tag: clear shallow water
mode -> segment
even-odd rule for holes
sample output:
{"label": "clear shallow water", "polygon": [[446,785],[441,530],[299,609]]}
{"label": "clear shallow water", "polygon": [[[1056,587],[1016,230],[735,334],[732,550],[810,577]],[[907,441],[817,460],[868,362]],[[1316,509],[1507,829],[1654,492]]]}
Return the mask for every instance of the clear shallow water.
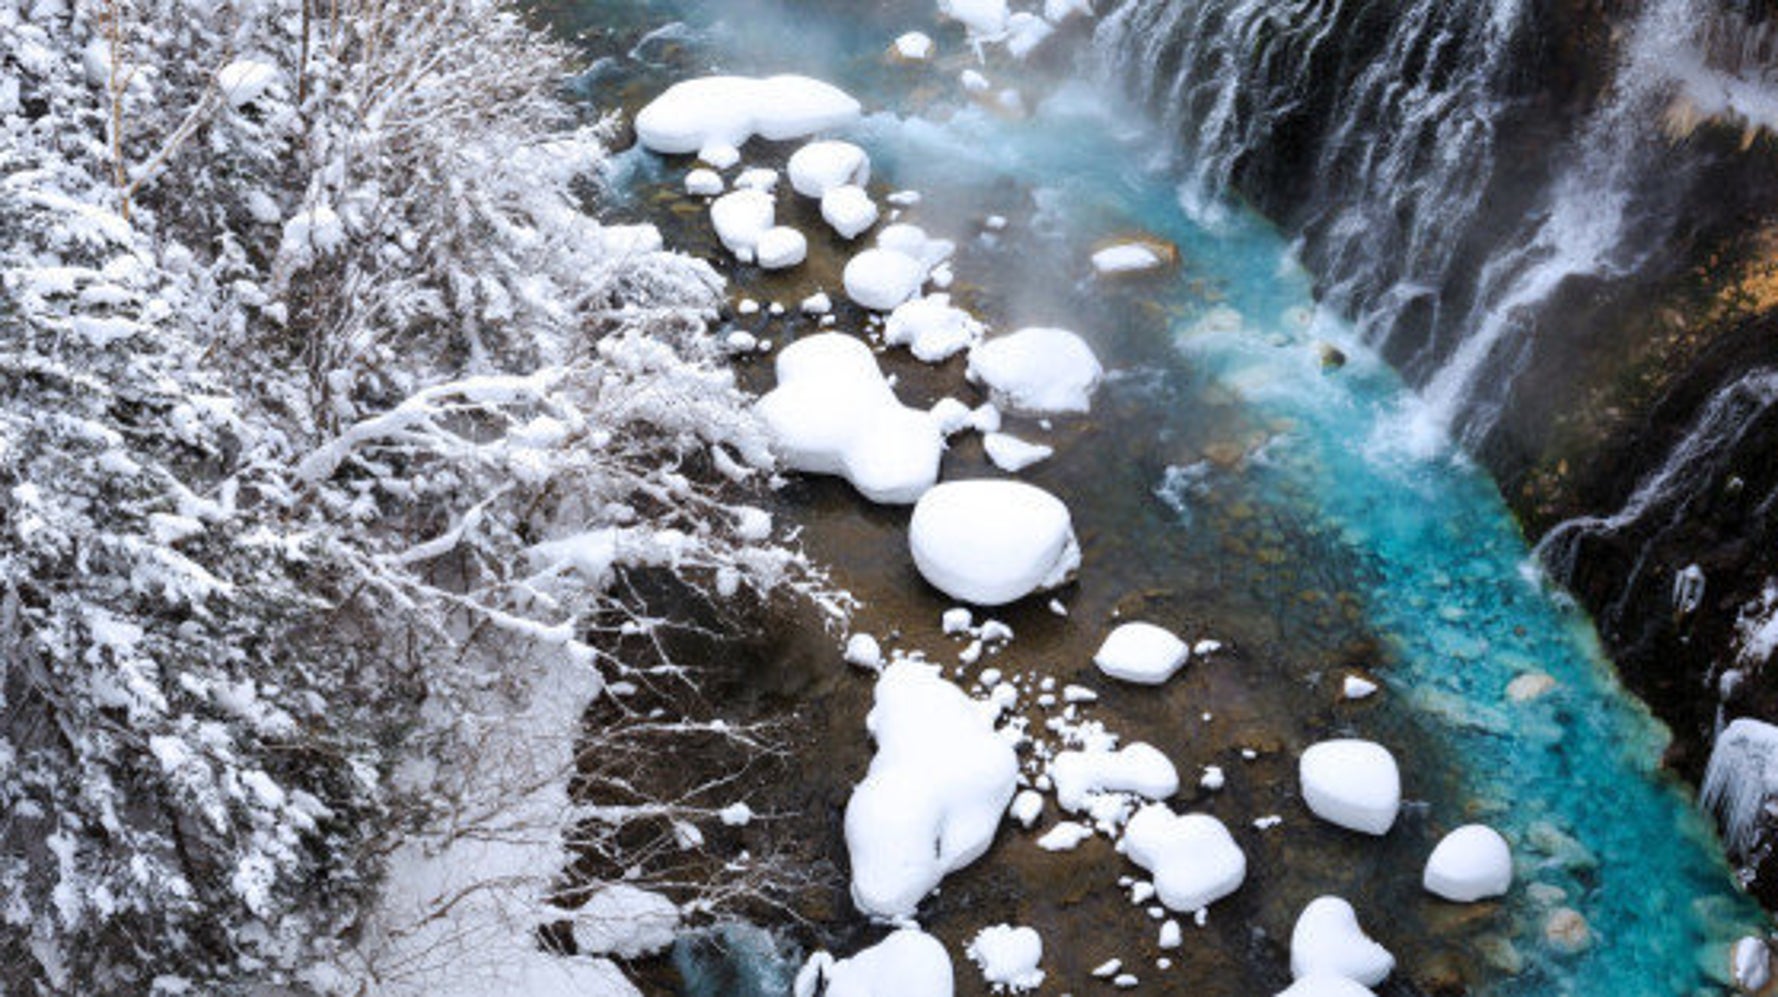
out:
{"label": "clear shallow water", "polygon": [[[1216,610],[1249,616],[1279,604],[1273,637],[1284,657],[1302,657],[1306,683],[1335,660],[1315,645],[1344,631],[1303,606],[1342,597],[1359,609],[1387,690],[1380,712],[1325,721],[1378,739],[1428,740],[1435,750],[1402,758],[1420,836],[1473,819],[1493,823],[1513,839],[1520,866],[1507,929],[1524,971],[1490,976],[1479,989],[1496,994],[1652,995],[1715,992],[1730,940],[1763,924],[1763,915],[1734,890],[1718,844],[1682,789],[1656,769],[1665,734],[1615,683],[1587,623],[1527,576],[1527,547],[1490,480],[1464,460],[1416,458],[1388,434],[1414,402],[1391,372],[1354,345],[1340,322],[1314,312],[1311,289],[1276,231],[1230,205],[1204,228],[1182,206],[1158,139],[1088,86],[1067,86],[1019,121],[959,106],[943,71],[921,78],[885,71],[876,54],[900,29],[932,29],[923,15],[873,21],[880,7],[836,13],[799,8],[794,37],[776,4],[752,0],[709,8],[681,5],[703,42],[697,70],[817,72],[849,85],[876,113],[851,136],[872,150],[878,180],[928,195],[916,218],[944,235],[972,239],[968,219],[996,210],[1016,219],[1004,241],[968,240],[958,266],[961,291],[1002,329],[1066,315],[1123,371],[1093,425],[1094,447],[1121,440],[1134,462],[1118,479],[1149,512],[1126,520],[1129,531],[1164,530],[1185,589],[1217,587]],[[1177,242],[1187,265],[1179,278],[1131,292],[1102,293],[1079,274],[1079,250],[1096,236],[1135,226]],[[1558,955],[1540,941],[1543,910],[1531,884],[1553,887],[1589,921],[1595,942],[1580,955]],[[1427,904],[1367,914],[1386,941],[1415,930]],[[1527,704],[1508,700],[1507,683],[1530,670],[1549,674],[1555,688]],[[1076,517],[1115,531],[1119,500],[1081,495]],[[1087,537],[1086,572],[1105,571],[1129,538]],[[1067,497],[1093,475],[1061,468],[1030,475]],[[1230,543],[1234,520],[1273,523],[1259,541]],[[678,175],[637,152],[633,182]],[[1416,881],[1415,848],[1397,848],[1392,876]],[[1350,359],[1338,370],[1324,369],[1317,341],[1335,343]]]}

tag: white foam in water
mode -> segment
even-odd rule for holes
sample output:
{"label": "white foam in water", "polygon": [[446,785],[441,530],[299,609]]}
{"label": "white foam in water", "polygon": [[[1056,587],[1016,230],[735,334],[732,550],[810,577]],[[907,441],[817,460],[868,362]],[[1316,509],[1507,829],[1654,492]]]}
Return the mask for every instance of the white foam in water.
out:
{"label": "white foam in water", "polygon": [[1395,960],[1387,950],[1363,933],[1352,905],[1339,897],[1323,896],[1311,901],[1299,915],[1291,936],[1291,968],[1293,976],[1300,978],[1328,975],[1342,976],[1368,987],[1378,986],[1394,970]]}

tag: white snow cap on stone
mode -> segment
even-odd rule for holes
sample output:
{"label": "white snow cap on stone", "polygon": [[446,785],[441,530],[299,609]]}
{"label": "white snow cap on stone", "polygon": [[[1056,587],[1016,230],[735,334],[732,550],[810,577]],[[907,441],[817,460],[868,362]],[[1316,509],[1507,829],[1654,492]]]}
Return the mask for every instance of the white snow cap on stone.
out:
{"label": "white snow cap on stone", "polygon": [[666,896],[625,884],[613,884],[600,890],[574,913],[573,933],[579,951],[590,956],[614,955],[623,958],[633,958],[658,952],[670,946],[679,931],[681,920],[677,906]]}
{"label": "white snow cap on stone", "polygon": [[1194,912],[1236,891],[1245,879],[1246,859],[1225,826],[1219,819],[1203,814],[1176,815],[1167,805],[1156,803],[1140,809],[1125,827],[1121,847],[1130,859],[1152,874],[1158,897],[1165,906],[1177,912]]}
{"label": "white snow cap on stone", "polygon": [[843,238],[849,240],[854,239],[875,224],[879,217],[879,209],[862,187],[847,184],[830,188],[821,198],[821,211],[823,219]]}
{"label": "white snow cap on stone", "polygon": [[250,60],[237,60],[223,67],[217,74],[217,85],[222,95],[232,107],[239,108],[257,101],[279,78],[279,72],[276,66],[265,62]]}
{"label": "white snow cap on stone", "polygon": [[1005,605],[1037,590],[1056,587],[1066,582],[1080,564],[1080,552],[1067,507],[1053,495],[1033,485],[1009,480],[967,480],[943,483],[929,490],[916,504],[909,527],[910,545],[916,567],[928,582],[951,597],[984,606]]}
{"label": "white snow cap on stone", "polygon": [[718,198],[710,204],[710,217],[719,239],[727,249],[743,262],[752,262],[760,239],[775,226],[775,204],[771,195],[752,189],[737,189]]}
{"label": "white snow cap on stone", "polygon": [[1299,979],[1275,997],[1377,997],[1372,990],[1343,976],[1324,974],[1320,974]]}
{"label": "white snow cap on stone", "polygon": [[1009,16],[1007,0],[938,0],[938,9],[941,14],[962,23],[967,29],[971,36],[984,39],[998,39],[1006,33]]}
{"label": "white snow cap on stone", "polygon": [[979,342],[984,330],[982,324],[966,311],[952,306],[950,294],[935,293],[901,303],[888,317],[884,329],[884,342],[889,345],[906,345],[917,359],[927,363],[938,363]]}
{"label": "white snow cap on stone", "polygon": [[1152,801],[1166,799],[1178,792],[1179,780],[1175,767],[1163,753],[1147,743],[1135,742],[1117,751],[1101,750],[1068,750],[1058,753],[1050,765],[1049,772],[1056,791],[1058,804],[1069,811],[1080,812],[1089,808],[1095,793],[1130,793]]}
{"label": "white snow cap on stone", "polygon": [[1318,743],[1305,750],[1300,759],[1299,769],[1305,803],[1316,816],[1345,828],[1379,836],[1389,832],[1399,809],[1401,796],[1400,775],[1395,759],[1387,749],[1373,742],[1356,739],[1338,739]]}
{"label": "white snow cap on stone", "polygon": [[1091,263],[1096,273],[1107,276],[1145,272],[1163,267],[1165,261],[1152,247],[1139,243],[1124,243],[1107,247],[1092,254]]}
{"label": "white snow cap on stone", "polygon": [[846,644],[843,657],[846,662],[860,667],[877,670],[883,666],[885,660],[880,644],[872,635],[865,633],[857,633],[850,636]]}
{"label": "white snow cap on stone", "polygon": [[873,706],[865,722],[878,747],[865,779],[854,789],[845,811],[844,828],[853,871],[852,896],[861,911],[879,918],[912,917],[920,900],[937,887],[945,875],[969,864],[986,852],[1017,785],[1018,763],[1012,745],[997,734],[987,714],[934,667],[907,659],[891,663],[878,678]]}
{"label": "white snow cap on stone", "polygon": [[984,435],[983,444],[985,453],[995,466],[1008,473],[1017,473],[1054,455],[1054,449],[1050,446],[1032,443],[1010,434],[996,432]]}
{"label": "white snow cap on stone", "polygon": [[808,247],[806,237],[797,229],[784,226],[774,226],[759,236],[754,250],[758,266],[768,270],[780,270],[798,266],[806,260]]}
{"label": "white snow cap on stone", "polygon": [[903,928],[889,935],[881,942],[846,959],[836,961],[827,952],[817,952],[796,976],[793,993],[797,997],[926,997],[951,997],[954,993],[954,973],[949,956],[941,942],[916,928]]}
{"label": "white snow cap on stone", "polygon": [[1046,20],[1058,24],[1076,15],[1091,17],[1093,13],[1092,0],[1045,0],[1043,13]]}
{"label": "white snow cap on stone", "polygon": [[869,348],[853,337],[839,333],[819,333],[796,342],[780,351],[775,361],[779,384],[755,405],[772,437],[775,451],[788,468],[804,472],[843,476],[870,501],[888,504],[912,504],[936,482],[944,444],[942,435],[927,413],[901,405],[885,381]]}
{"label": "white snow cap on stone", "polygon": [[1042,940],[1036,929],[999,924],[981,930],[968,945],[966,955],[981,968],[985,981],[997,992],[1022,992],[1034,989],[1041,985],[1046,973],[1038,967],[1042,956]]}
{"label": "white snow cap on stone", "polygon": [[868,184],[871,175],[869,157],[863,149],[850,142],[827,140],[806,144],[793,153],[786,166],[793,189],[804,197],[819,199],[835,188],[848,185],[862,188]]}
{"label": "white snow cap on stone", "polygon": [[706,196],[713,197],[724,193],[725,184],[721,175],[712,169],[698,168],[688,172],[685,179],[685,188],[687,193],[694,196]]}
{"label": "white snow cap on stone", "polygon": [[918,295],[929,270],[918,260],[898,251],[875,248],[860,253],[849,261],[844,270],[842,280],[848,296],[862,307],[876,311],[887,312]]}
{"label": "white snow cap on stone", "polygon": [[1009,54],[1016,59],[1024,59],[1055,32],[1054,26],[1035,13],[1019,12],[1011,15],[1007,20],[1006,45]]}
{"label": "white snow cap on stone", "polygon": [[917,31],[910,31],[898,37],[893,44],[893,50],[899,58],[912,62],[921,62],[929,60],[934,53],[935,46],[932,38],[924,33]]}
{"label": "white snow cap on stone", "polygon": [[1104,371],[1091,349],[1078,335],[1062,329],[1035,327],[991,339],[971,349],[967,373],[970,381],[986,385],[1002,408],[1031,413],[1088,412],[1092,396]]}
{"label": "white snow cap on stone", "polygon": [[1339,897],[1323,896],[1310,902],[1299,915],[1291,937],[1291,967],[1293,976],[1300,978],[1322,975],[1342,976],[1368,987],[1378,986],[1394,970],[1395,958],[1382,946],[1365,935],[1350,903]]}
{"label": "white snow cap on stone", "polygon": [[1094,656],[1094,663],[1105,674],[1128,682],[1152,685],[1164,683],[1186,663],[1190,653],[1187,645],[1173,633],[1159,626],[1145,622],[1131,622],[1120,625],[1108,636]]}
{"label": "white snow cap on stone", "polygon": [[803,76],[783,75],[760,79],[736,76],[713,76],[678,82],[642,109],[634,119],[639,143],[652,151],[665,154],[692,154],[714,143],[740,147],[756,135],[771,141],[790,141],[850,124],[862,115],[860,102],[832,85]]}
{"label": "white snow cap on stone", "polygon": [[1511,886],[1513,871],[1511,851],[1507,842],[1498,832],[1484,825],[1470,824],[1455,829],[1441,840],[1429,856],[1422,881],[1426,890],[1445,899],[1457,902],[1470,902],[1504,895]]}
{"label": "white snow cap on stone", "polygon": [[946,262],[955,251],[955,244],[949,240],[933,237],[919,226],[903,222],[886,226],[878,235],[876,241],[879,248],[900,252],[920,262],[929,271]]}

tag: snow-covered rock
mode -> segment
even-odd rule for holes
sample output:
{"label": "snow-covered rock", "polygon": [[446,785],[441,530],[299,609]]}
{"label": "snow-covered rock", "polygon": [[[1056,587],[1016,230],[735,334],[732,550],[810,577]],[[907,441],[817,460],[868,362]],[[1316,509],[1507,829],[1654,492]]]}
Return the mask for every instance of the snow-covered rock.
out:
{"label": "snow-covered rock", "polygon": [[626,884],[614,884],[601,889],[573,914],[573,932],[578,950],[589,956],[616,956],[629,959],[659,952],[672,945],[680,926],[680,913],[676,905],[665,896]]}
{"label": "snow-covered rock", "polygon": [[756,261],[761,268],[769,270],[780,270],[798,266],[806,260],[808,248],[806,237],[797,229],[784,226],[774,226],[759,235],[755,248]]}
{"label": "snow-covered rock", "polygon": [[699,168],[689,171],[685,179],[685,190],[689,195],[711,197],[719,196],[725,191],[725,184],[722,176],[713,169]]}
{"label": "snow-covered rock", "polygon": [[1358,700],[1367,698],[1375,694],[1380,689],[1376,683],[1357,675],[1348,675],[1343,678],[1341,690],[1343,698],[1350,700]]}
{"label": "snow-covered rock", "polygon": [[1350,903],[1339,897],[1323,896],[1310,902],[1299,915],[1291,937],[1291,968],[1294,977],[1301,978],[1323,975],[1342,976],[1368,987],[1378,986],[1394,970],[1395,958],[1382,946],[1365,935]]}
{"label": "snow-covered rock", "polygon": [[775,451],[788,468],[802,472],[843,476],[868,499],[877,503],[902,504],[914,502],[936,482],[944,444],[942,436],[927,413],[901,405],[884,379],[869,348],[855,338],[839,333],[822,333],[802,339],[780,351],[774,363],[779,384],[755,405],[771,435]]}
{"label": "snow-covered rock", "polygon": [[1093,837],[1093,828],[1081,823],[1072,821],[1063,821],[1058,823],[1035,841],[1038,848],[1047,851],[1055,852],[1072,850]]}
{"label": "snow-covered rock", "polygon": [[1285,990],[1280,992],[1276,997],[1377,997],[1372,990],[1343,976],[1323,974],[1300,978]]}
{"label": "snow-covered rock", "polygon": [[1167,908],[1180,912],[1195,912],[1236,891],[1245,879],[1246,858],[1221,820],[1202,814],[1177,815],[1167,805],[1156,803],[1140,809],[1125,827],[1121,847],[1130,859],[1152,874],[1158,897]]}
{"label": "snow-covered rock", "polygon": [[1041,985],[1046,973],[1039,968],[1042,956],[1042,940],[1036,929],[999,924],[981,930],[967,946],[966,955],[980,967],[985,981],[997,992],[1022,992],[1034,989]]}
{"label": "snow-covered rock", "polygon": [[1093,13],[1092,0],[1045,0],[1043,8],[1043,18],[1055,24],[1060,24],[1075,16],[1091,17]]}
{"label": "snow-covered rock", "polygon": [[741,153],[735,145],[725,141],[713,140],[702,144],[697,151],[697,158],[715,170],[724,171],[736,166],[741,161]]}
{"label": "snow-covered rock", "polygon": [[1123,275],[1153,271],[1164,267],[1166,263],[1162,256],[1151,247],[1140,243],[1121,243],[1100,249],[1092,254],[1091,263],[1096,273],[1102,276]]}
{"label": "snow-covered rock", "polygon": [[904,659],[892,663],[881,673],[866,724],[878,747],[867,776],[854,790],[846,808],[844,824],[853,873],[852,895],[861,912],[885,918],[912,917],[920,900],[937,886],[945,875],[972,862],[986,851],[1017,787],[1018,763],[1012,746],[996,733],[986,713],[957,687],[943,678],[936,667]]}
{"label": "snow-covered rock", "polygon": [[931,59],[935,50],[934,40],[924,32],[910,31],[896,38],[891,47],[891,53],[894,58],[906,62],[924,62]]}
{"label": "snow-covered rock", "polygon": [[1002,480],[969,480],[943,483],[926,492],[915,506],[909,529],[910,545],[915,565],[929,584],[954,598],[984,606],[1005,605],[1035,591],[1063,585],[1080,564],[1080,552],[1067,507],[1052,494],[1026,483]]}
{"label": "snow-covered rock", "polygon": [[1401,796],[1400,775],[1395,759],[1387,749],[1373,742],[1356,739],[1336,739],[1315,744],[1305,750],[1300,759],[1299,770],[1305,803],[1316,816],[1345,828],[1379,836],[1389,832],[1399,809]]}
{"label": "snow-covered rock", "polygon": [[753,167],[742,171],[735,179],[734,186],[739,189],[751,189],[770,194],[775,192],[779,181],[778,171],[764,167]]}
{"label": "snow-covered rock", "polygon": [[950,958],[941,942],[916,928],[903,928],[892,933],[879,943],[848,958],[836,961],[826,952],[817,952],[797,975],[793,992],[795,997],[951,997],[954,991],[954,973]]}
{"label": "snow-covered rock", "polygon": [[866,231],[878,220],[879,210],[866,191],[855,185],[847,184],[833,187],[821,197],[821,213],[824,220],[844,239],[851,240]]}
{"label": "snow-covered rock", "polygon": [[709,209],[711,220],[719,239],[727,249],[743,262],[752,262],[761,237],[775,226],[775,204],[772,196],[758,190],[738,189],[723,195],[712,202]]}
{"label": "snow-covered rock", "polygon": [[639,143],[652,151],[665,154],[688,154],[715,143],[739,147],[756,135],[771,141],[789,141],[847,125],[858,119],[863,109],[857,100],[832,85],[803,76],[783,75],[760,79],[736,76],[713,76],[678,82],[642,109],[634,120]]}
{"label": "snow-covered rock", "polygon": [[807,143],[793,153],[788,162],[787,169],[793,189],[802,196],[821,200],[830,190],[843,186],[866,187],[870,178],[870,162],[866,152],[854,143],[832,140]]}
{"label": "snow-covered rock", "polygon": [[1161,627],[1145,622],[1131,622],[1120,625],[1108,636],[1094,656],[1095,665],[1109,676],[1133,683],[1153,685],[1164,683],[1185,664],[1189,656],[1189,647],[1173,633]]}
{"label": "snow-covered rock", "polygon": [[1021,11],[1013,14],[1007,19],[1005,43],[1009,54],[1016,59],[1023,59],[1054,34],[1054,26],[1035,13]]}
{"label": "snow-covered rock", "polygon": [[883,341],[889,345],[905,345],[916,358],[927,363],[938,363],[979,342],[985,329],[968,311],[952,306],[950,294],[937,293],[907,301],[896,307],[886,320]]}
{"label": "snow-covered rock", "polygon": [[1460,826],[1445,836],[1433,850],[1424,869],[1423,886],[1427,891],[1448,900],[1465,903],[1504,895],[1511,886],[1513,871],[1511,850],[1505,838],[1488,826],[1477,824]]}
{"label": "snow-covered rock", "polygon": [[991,40],[998,39],[1006,34],[1009,19],[1008,0],[938,0],[938,9],[941,14],[963,24],[972,37]]}
{"label": "snow-covered rock", "polygon": [[858,633],[850,636],[846,644],[843,657],[847,663],[873,670],[877,670],[884,666],[885,659],[880,644],[871,634]]}
{"label": "snow-covered rock", "polygon": [[842,280],[848,295],[854,302],[867,309],[884,312],[890,311],[917,295],[925,281],[929,269],[919,261],[899,251],[874,248],[860,253],[849,261],[843,272]]}
{"label": "snow-covered rock", "polygon": [[1056,791],[1058,804],[1069,811],[1078,812],[1088,809],[1093,795],[1103,793],[1128,793],[1153,801],[1164,800],[1178,792],[1179,780],[1175,767],[1163,753],[1147,743],[1136,742],[1116,751],[1102,750],[1066,750],[1057,754],[1048,770]]}
{"label": "snow-covered rock", "polygon": [[1772,954],[1770,945],[1762,938],[1755,936],[1745,936],[1737,941],[1731,951],[1731,976],[1736,987],[1746,994],[1758,994],[1765,990],[1772,978]]}
{"label": "snow-covered rock", "polygon": [[994,465],[1007,473],[1017,473],[1054,455],[1054,449],[1050,446],[1032,443],[1010,434],[996,432],[987,434],[983,438],[984,451]]}
{"label": "snow-covered rock", "polygon": [[876,241],[879,248],[900,252],[918,261],[929,271],[939,267],[951,257],[955,250],[955,244],[949,240],[933,237],[919,226],[904,222],[887,225],[878,235]]}
{"label": "snow-covered rock", "polygon": [[986,341],[970,350],[967,374],[971,381],[984,384],[1003,408],[1031,413],[1088,412],[1093,392],[1103,376],[1103,369],[1093,352],[1078,335],[1062,329],[1034,327]]}

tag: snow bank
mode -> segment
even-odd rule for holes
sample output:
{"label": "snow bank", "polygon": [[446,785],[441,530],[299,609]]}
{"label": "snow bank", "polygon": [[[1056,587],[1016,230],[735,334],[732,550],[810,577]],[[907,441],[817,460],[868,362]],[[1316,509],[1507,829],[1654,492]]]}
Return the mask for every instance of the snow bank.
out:
{"label": "snow bank", "polygon": [[985,606],[1006,605],[1036,590],[1061,586],[1080,565],[1080,552],[1066,505],[1048,492],[1023,482],[999,480],[973,480],[942,483],[929,491],[916,504],[909,528],[910,546],[916,566],[926,581],[953,598]]}
{"label": "snow bank", "polygon": [[929,414],[901,405],[884,379],[868,346],[844,333],[822,333],[802,339],[780,351],[775,362],[779,385],[757,402],[755,410],[763,418],[779,458],[794,471],[843,476],[867,499],[882,504],[905,504],[914,502],[936,483],[944,440]]}
{"label": "snow bank", "polygon": [[1355,739],[1337,739],[1318,743],[1305,750],[1300,760],[1299,769],[1305,803],[1316,816],[1342,827],[1378,836],[1388,833],[1399,810],[1401,792],[1399,771],[1395,760],[1388,750],[1372,742]]}
{"label": "snow bank", "polygon": [[938,886],[944,875],[971,863],[985,852],[1017,787],[1018,763],[1012,746],[996,733],[986,713],[934,667],[904,659],[892,663],[881,673],[866,724],[878,747],[866,777],[854,790],[845,811],[844,828],[853,871],[852,896],[860,910],[876,917],[895,918],[912,917],[920,900]]}
{"label": "snow bank", "polygon": [[1058,805],[1077,813],[1089,808],[1092,795],[1104,793],[1131,793],[1149,800],[1164,800],[1178,792],[1179,780],[1175,767],[1163,753],[1149,744],[1136,742],[1117,751],[1101,750],[1071,750],[1060,752],[1050,764],[1049,773],[1056,790]]}
{"label": "snow bank", "polygon": [[1504,895],[1510,887],[1513,875],[1512,855],[1507,841],[1496,831],[1484,825],[1470,824],[1458,828],[1446,835],[1431,853],[1424,871],[1423,885],[1426,890],[1445,899],[1457,902],[1470,902]]}
{"label": "snow bank", "polygon": [[916,358],[927,363],[938,363],[979,342],[985,328],[968,312],[952,306],[950,295],[938,293],[903,302],[889,315],[884,328],[884,342],[890,345],[905,345]]}
{"label": "snow bank", "polygon": [[772,141],[787,141],[844,126],[858,119],[863,110],[858,101],[832,85],[803,76],[783,75],[762,79],[734,76],[711,76],[677,83],[642,109],[634,119],[638,140],[647,149],[662,154],[690,154],[712,145],[740,146],[756,135]]}
{"label": "snow bank", "polygon": [[889,935],[881,942],[847,959],[835,961],[827,952],[817,952],[798,974],[794,989],[795,997],[934,997],[952,997],[954,990],[952,963],[942,943],[916,928],[904,928]]}
{"label": "snow bank", "polygon": [[1185,664],[1189,655],[1189,647],[1174,634],[1158,626],[1144,622],[1131,622],[1119,626],[1108,636],[1094,656],[1095,665],[1109,676],[1133,683],[1153,685],[1164,683]]}
{"label": "snow bank", "polygon": [[802,196],[820,199],[833,189],[844,186],[866,187],[871,175],[869,158],[865,151],[853,143],[829,140],[809,143],[798,149],[789,159],[787,169],[793,189]]}
{"label": "snow bank", "polygon": [[1394,970],[1395,958],[1383,947],[1364,934],[1351,903],[1337,897],[1324,896],[1311,901],[1300,914],[1291,937],[1291,973],[1298,979],[1323,975],[1341,976],[1368,987],[1378,986]]}
{"label": "snow bank", "polygon": [[984,343],[971,349],[967,373],[970,381],[985,384],[1002,408],[1033,413],[1068,412],[1088,412],[1093,392],[1104,373],[1091,348],[1076,334],[1059,328],[1028,328]]}
{"label": "snow bank", "polygon": [[1042,940],[1036,929],[999,924],[981,930],[967,946],[966,955],[980,967],[985,981],[997,991],[1022,992],[1035,989],[1042,984],[1045,974],[1039,967],[1042,955]]}
{"label": "snow bank", "polygon": [[1197,911],[1236,891],[1245,879],[1246,859],[1221,820],[1202,814],[1177,815],[1164,804],[1153,804],[1138,811],[1125,828],[1121,846],[1130,859],[1153,875],[1157,896],[1166,907],[1179,912]]}

